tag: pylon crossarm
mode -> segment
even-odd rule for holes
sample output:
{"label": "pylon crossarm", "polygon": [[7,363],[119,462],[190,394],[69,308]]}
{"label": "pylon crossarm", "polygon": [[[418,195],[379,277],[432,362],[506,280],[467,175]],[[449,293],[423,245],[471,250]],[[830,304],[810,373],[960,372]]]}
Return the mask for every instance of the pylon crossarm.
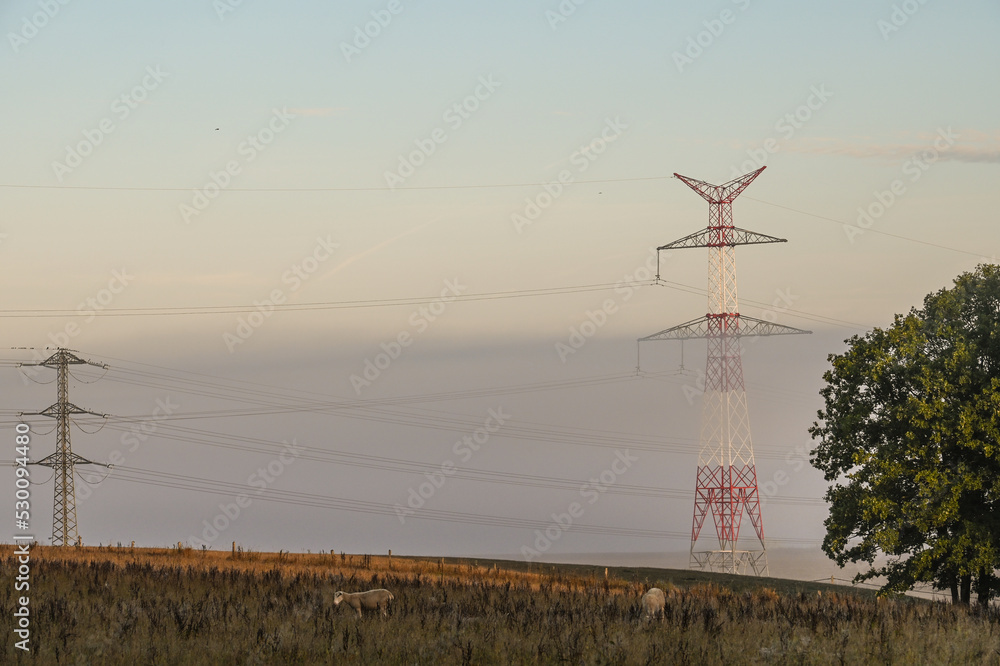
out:
{"label": "pylon crossarm", "polygon": [[703,317],[664,330],[654,334],[638,339],[638,342],[661,340],[679,340],[703,338],[707,337],[707,317]]}
{"label": "pylon crossarm", "polygon": [[709,227],[680,239],[657,248],[658,251],[676,249],[716,247],[730,247],[741,245],[777,243],[787,242],[787,239],[775,237],[735,227]]}
{"label": "pylon crossarm", "polygon": [[765,166],[730,181],[721,185],[712,184],[676,173],[672,174],[698,193],[710,203],[730,203],[767,167]]}
{"label": "pylon crossarm", "polygon": [[739,314],[724,314],[722,315],[710,315],[675,326],[638,340],[639,341],[702,339],[724,337],[752,337],[800,334],[812,334],[810,331],[782,325]]}
{"label": "pylon crossarm", "polygon": [[45,466],[54,468],[66,464],[76,465],[79,464],[87,464],[105,467],[110,469],[113,465],[92,461],[70,451],[64,455],[60,450],[38,461],[28,463],[28,464]]}
{"label": "pylon crossarm", "polygon": [[58,369],[62,362],[67,364],[80,365],[84,364],[89,365],[107,370],[109,366],[103,363],[98,363],[79,358],[69,350],[63,349],[59,349],[56,354],[45,360],[40,362],[18,363],[16,367],[28,367],[37,366],[48,367],[54,369]]}
{"label": "pylon crossarm", "polygon": [[67,415],[80,414],[86,414],[105,418],[109,418],[110,414],[103,414],[84,409],[76,406],[71,403],[67,403],[64,408],[57,403],[40,412],[20,412],[18,416],[46,416],[52,418],[57,418],[63,413]]}
{"label": "pylon crossarm", "polygon": [[738,315],[741,321],[738,334],[740,337],[761,336],[812,334],[812,331],[797,328],[774,323],[758,319],[745,315]]}

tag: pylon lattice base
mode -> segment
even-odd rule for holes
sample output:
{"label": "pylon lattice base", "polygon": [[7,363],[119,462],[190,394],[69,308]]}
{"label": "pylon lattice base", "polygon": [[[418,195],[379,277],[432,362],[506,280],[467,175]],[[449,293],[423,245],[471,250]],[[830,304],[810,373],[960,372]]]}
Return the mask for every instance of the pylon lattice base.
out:
{"label": "pylon lattice base", "polygon": [[711,551],[691,551],[689,568],[707,571],[744,575],[768,576],[767,550],[713,550]]}

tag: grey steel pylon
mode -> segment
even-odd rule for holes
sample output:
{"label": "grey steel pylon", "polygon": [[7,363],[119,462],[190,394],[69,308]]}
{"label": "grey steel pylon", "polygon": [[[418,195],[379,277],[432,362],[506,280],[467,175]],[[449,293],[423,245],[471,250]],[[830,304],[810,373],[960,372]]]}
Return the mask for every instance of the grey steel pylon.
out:
{"label": "grey steel pylon", "polygon": [[87,414],[107,418],[107,414],[101,414],[80,408],[68,401],[68,365],[91,365],[106,369],[107,365],[84,360],[78,357],[69,350],[59,347],[54,354],[44,361],[37,363],[23,363],[18,366],[42,366],[57,370],[57,402],[41,412],[23,412],[19,415],[38,415],[56,419],[56,452],[34,463],[54,469],[54,491],[52,545],[57,546],[73,545],[79,541],[75,498],[74,467],[78,464],[93,464],[107,466],[100,463],[96,463],[74,453],[71,448],[70,431],[70,415]]}

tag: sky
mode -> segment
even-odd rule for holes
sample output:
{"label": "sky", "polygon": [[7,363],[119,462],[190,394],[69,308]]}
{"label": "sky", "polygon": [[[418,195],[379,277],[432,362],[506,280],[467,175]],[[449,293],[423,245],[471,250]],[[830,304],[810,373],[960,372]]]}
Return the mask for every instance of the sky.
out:
{"label": "sky", "polygon": [[[80,532],[86,543],[174,544],[200,539],[214,547],[431,554],[517,556],[576,501],[584,512],[539,554],[674,552],[689,546],[705,346],[699,342],[645,344],[638,359],[636,339],[706,313],[706,251],[695,249],[662,253],[657,287],[655,248],[705,227],[708,206],[671,174],[719,184],[762,166],[768,167],[733,205],[735,225],[789,241],[737,249],[741,313],[812,331],[809,335],[749,341],[743,359],[769,546],[818,549],[826,513],[823,477],[807,465],[823,372],[848,337],[885,324],[981,262],[996,262],[999,143],[995,2],[603,2],[596,0],[491,3],[191,1],[95,3],[17,0],[0,5],[0,140],[0,284],[3,345],[1,418],[12,438],[18,412],[40,411],[55,400],[52,370],[18,370],[16,362],[38,362],[61,345],[110,369],[74,369],[70,401],[111,418],[80,418],[72,449],[90,460],[116,463],[78,478]],[[35,530],[48,537],[52,486],[42,468],[32,495]],[[36,459],[52,451],[51,422],[31,416]],[[425,482],[434,487],[418,509],[406,503]],[[610,469],[606,493],[586,486]],[[487,437],[474,451],[463,437]]]}

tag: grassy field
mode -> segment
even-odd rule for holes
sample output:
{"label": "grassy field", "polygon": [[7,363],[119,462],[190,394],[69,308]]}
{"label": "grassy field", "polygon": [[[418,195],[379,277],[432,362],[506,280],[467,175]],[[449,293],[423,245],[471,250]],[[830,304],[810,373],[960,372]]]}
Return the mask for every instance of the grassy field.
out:
{"label": "grassy field", "polygon": [[[31,552],[31,653],[16,650],[11,632],[1,652],[0,663],[75,664],[539,664],[854,664],[865,663],[1000,664],[1000,619],[995,611],[981,612],[913,599],[877,600],[872,594],[821,584],[654,569],[608,569],[582,565],[531,565],[521,562],[320,554],[202,552],[173,549],[35,547]],[[396,596],[389,617],[356,618],[350,609],[332,606],[334,590],[356,591],[386,587]],[[651,585],[667,591],[666,618],[646,624],[640,618],[639,597]],[[5,583],[0,598],[11,622],[17,597],[13,583],[17,565],[10,545],[0,547]]]}

